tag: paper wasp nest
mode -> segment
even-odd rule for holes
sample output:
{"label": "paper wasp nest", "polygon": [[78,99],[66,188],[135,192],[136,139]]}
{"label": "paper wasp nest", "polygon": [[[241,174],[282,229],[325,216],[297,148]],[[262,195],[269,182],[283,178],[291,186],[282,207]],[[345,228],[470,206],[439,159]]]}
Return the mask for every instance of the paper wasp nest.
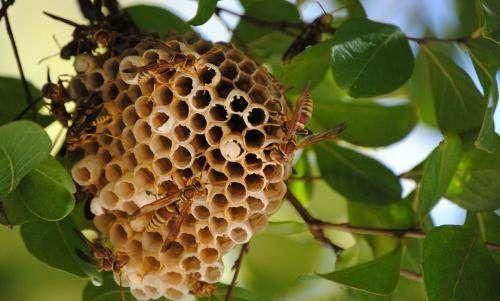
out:
{"label": "paper wasp nest", "polygon": [[[92,192],[91,210],[96,215],[94,222],[97,229],[110,239],[114,250],[126,253],[131,258],[119,273],[123,285],[130,287],[133,295],[140,300],[153,299],[162,296],[172,299],[178,299],[193,291],[219,281],[223,273],[222,256],[236,245],[248,242],[253,235],[266,226],[268,217],[278,209],[286,190],[285,181],[291,168],[270,158],[268,148],[282,140],[287,107],[281,87],[265,69],[228,44],[206,42],[193,34],[183,38],[183,42],[173,40],[166,42],[150,39],[139,42],[134,48],[125,50],[122,55],[104,60],[90,56],[78,56],[74,64],[78,74],[71,82],[69,89],[73,97],[77,98],[93,92],[102,93],[104,104],[101,114],[108,121],[97,123],[94,138],[79,146],[84,150],[84,157],[72,168],[72,176],[79,185]],[[189,212],[174,243],[165,252],[160,251],[169,231],[166,224],[152,230],[149,223],[154,211],[133,219],[132,214],[142,207],[170,193],[183,189],[188,181],[197,177],[207,194],[194,199]],[[145,66],[154,66],[146,71],[134,73],[127,70]],[[172,48],[177,58],[186,58],[174,63]]]}

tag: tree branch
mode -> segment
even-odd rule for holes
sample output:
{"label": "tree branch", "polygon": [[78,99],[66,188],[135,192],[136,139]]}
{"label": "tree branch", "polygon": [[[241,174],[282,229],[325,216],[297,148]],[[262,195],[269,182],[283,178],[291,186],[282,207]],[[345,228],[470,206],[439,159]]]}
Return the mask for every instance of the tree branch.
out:
{"label": "tree branch", "polygon": [[6,15],[8,7],[14,4],[15,0],[5,0],[7,1],[2,1],[2,7],[0,9],[0,20]]}
{"label": "tree branch", "polygon": [[244,255],[248,252],[249,246],[249,241],[241,246],[240,252],[238,257],[234,264],[233,268],[234,272],[233,277],[231,283],[228,287],[224,301],[228,301],[231,299],[231,295],[233,290],[236,285],[238,276],[241,268],[242,262]]}
{"label": "tree branch", "polygon": [[369,235],[373,235],[388,236],[398,238],[416,238],[421,239],[425,238],[425,233],[418,229],[405,229],[401,230],[397,229],[396,230],[388,229],[378,229],[366,227],[353,226],[347,223],[342,223],[338,224],[321,221],[320,225],[326,228],[330,228],[338,230],[345,232],[356,234]]}
{"label": "tree branch", "polygon": [[[6,9],[4,13],[6,28],[10,41],[12,46],[20,76],[28,105],[31,105],[35,102],[32,95],[27,81],[25,77],[18,50],[14,37],[9,19],[8,14]],[[2,8],[7,6],[7,1],[2,0]],[[35,111],[34,107],[33,109],[34,113]]]}
{"label": "tree branch", "polygon": [[423,279],[422,275],[419,274],[405,269],[400,269],[400,275],[406,278],[414,281],[421,282],[423,281]]}
{"label": "tree branch", "polygon": [[322,226],[323,222],[313,217],[307,210],[293,194],[287,191],[286,198],[291,204],[304,221],[308,226],[310,232],[314,238],[322,244],[327,246],[333,249],[336,254],[342,251],[344,249],[332,243],[330,239],[326,237]]}

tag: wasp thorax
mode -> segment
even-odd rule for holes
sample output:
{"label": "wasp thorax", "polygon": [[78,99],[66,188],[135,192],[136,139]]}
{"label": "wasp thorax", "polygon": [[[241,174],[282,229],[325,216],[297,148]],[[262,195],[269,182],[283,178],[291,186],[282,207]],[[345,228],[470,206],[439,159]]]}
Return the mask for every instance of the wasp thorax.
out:
{"label": "wasp thorax", "polygon": [[[268,72],[230,45],[221,43],[213,44],[190,34],[182,40],[161,41],[149,39],[142,40],[116,57],[77,57],[78,75],[73,81],[71,93],[84,100],[97,93],[103,100],[101,114],[106,114],[106,122],[96,122],[90,134],[91,138],[75,146],[84,151],[84,156],[72,169],[73,178],[82,188],[92,192],[91,210],[95,215],[94,223],[97,229],[112,242],[113,250],[129,257],[120,270],[121,283],[129,287],[136,298],[142,300],[164,297],[177,300],[190,292],[200,295],[210,294],[223,274],[222,256],[235,246],[249,241],[252,236],[266,226],[268,217],[277,210],[286,191],[285,178],[289,173],[291,160],[282,160],[269,155],[269,150],[280,151],[284,138],[286,114],[286,102],[280,86]],[[292,157],[293,150],[283,155]]]}

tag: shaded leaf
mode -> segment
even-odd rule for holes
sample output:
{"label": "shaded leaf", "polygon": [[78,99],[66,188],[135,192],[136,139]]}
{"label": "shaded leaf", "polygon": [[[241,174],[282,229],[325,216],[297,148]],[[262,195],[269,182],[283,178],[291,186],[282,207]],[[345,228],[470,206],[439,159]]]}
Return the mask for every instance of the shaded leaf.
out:
{"label": "shaded leaf", "polygon": [[468,42],[467,45],[468,52],[483,87],[486,104],[485,114],[482,123],[481,129],[475,142],[476,146],[482,149],[490,152],[494,152],[496,147],[496,143],[498,135],[495,132],[494,119],[494,115],[497,105],[499,96],[498,85],[496,78],[496,74],[500,67],[500,45],[490,40],[480,38],[482,39],[474,39]]}
{"label": "shaded leaf", "polygon": [[414,224],[414,213],[410,202],[406,201],[402,201],[384,205],[378,205],[355,202],[348,202],[349,221],[351,225],[356,226],[384,229],[406,229],[413,228]]}
{"label": "shaded leaf", "polygon": [[409,81],[409,98],[417,107],[420,120],[428,125],[435,127],[438,127],[438,125],[436,117],[434,100],[432,94],[428,62],[425,55],[420,51],[417,55],[415,61],[415,66],[413,74]]}
{"label": "shaded leaf", "polygon": [[142,31],[164,33],[171,31],[178,33],[183,33],[191,30],[190,26],[176,15],[169,11],[157,6],[145,5],[135,5],[126,8],[126,10],[130,15],[134,21]]}
{"label": "shaded leaf", "polygon": [[14,190],[20,180],[34,168],[49,156],[51,145],[50,139],[44,130],[38,125],[29,121],[19,121],[0,126],[0,166],[3,166],[0,170],[0,196],[7,194]]}
{"label": "shaded leaf", "polygon": [[420,221],[425,217],[445,193],[453,177],[461,158],[463,150],[460,138],[455,135],[448,135],[430,155],[426,160],[422,178],[419,184],[416,196],[417,200],[419,217]]}
{"label": "shaded leaf", "polygon": [[[2,110],[0,110],[0,125],[2,125],[12,121],[19,116],[20,113],[28,106],[21,79],[16,78],[0,76],[0,100],[2,103]],[[52,118],[48,116],[44,116],[29,110],[23,117],[23,119],[28,119],[36,122],[40,124],[47,125]],[[27,83],[33,97],[37,97],[42,94],[38,89],[29,82]],[[34,107],[37,112],[44,103],[40,101]]]}
{"label": "shaded leaf", "polygon": [[190,20],[189,19],[188,23],[195,26],[201,25],[208,21],[212,15],[214,13],[217,6],[217,2],[220,0],[198,0],[198,3],[196,15]]}
{"label": "shaded leaf", "polygon": [[294,88],[290,90],[298,93],[309,84],[313,87],[321,81],[329,67],[328,61],[333,40],[328,40],[309,47],[305,50],[293,58],[291,62],[283,67],[282,75],[280,81],[287,87]]}
{"label": "shaded leaf", "polygon": [[335,83],[331,72],[327,72],[326,76],[323,79],[312,91],[314,103],[313,122],[321,127],[321,129],[327,129],[333,127],[341,122],[347,122],[347,128],[342,134],[342,139],[356,145],[367,146],[384,146],[399,141],[404,137],[413,129],[417,122],[417,118],[414,105],[406,103],[399,104],[382,105],[370,100],[342,101],[345,97],[338,89]]}
{"label": "shaded leaf", "polygon": [[28,222],[21,226],[21,235],[25,245],[29,252],[38,259],[52,267],[71,273],[80,277],[86,277],[97,273],[96,267],[84,261],[76,254],[76,250],[87,250],[88,246],[74,231],[74,226],[70,218],[55,222],[51,222],[35,219]]}
{"label": "shaded leaf", "polygon": [[484,25],[484,35],[497,41],[500,41],[500,3],[495,0],[480,0],[479,3],[481,4],[483,11]]}
{"label": "shaded leaf", "polygon": [[307,224],[291,221],[285,221],[283,222],[269,222],[268,226],[266,227],[265,232],[270,234],[283,236],[301,233],[308,231]]}
{"label": "shaded leaf", "polygon": [[426,58],[428,63],[432,94],[434,101],[437,121],[441,130],[445,132],[455,132],[460,133],[477,128],[481,125],[484,114],[485,104],[484,100],[472,81],[465,71],[455,64],[451,59],[444,55],[435,48],[428,45],[421,45],[421,49]]}
{"label": "shaded leaf", "polygon": [[8,223],[13,226],[22,224],[28,221],[32,216],[30,212],[26,207],[23,200],[22,195],[19,191],[19,188],[18,188],[6,196],[3,201],[3,205],[6,215],[8,219]]}
{"label": "shaded leaf", "polygon": [[424,243],[423,262],[423,270],[425,287],[429,301],[472,301],[476,300],[493,301],[498,299],[500,278],[500,270],[485,247],[480,235],[461,226],[442,226],[432,229],[427,235]]}
{"label": "shaded leaf", "polygon": [[73,194],[76,190],[71,177],[57,160],[53,157],[49,156],[50,157],[40,164],[21,180],[18,187],[19,195],[20,193],[26,206],[32,213],[45,220],[60,220],[70,213],[74,206],[74,201]]}
{"label": "shaded leaf", "polygon": [[345,22],[337,30],[334,37],[334,44],[331,50],[331,60],[332,68],[336,82],[353,97],[366,97],[388,93],[398,88],[410,78],[414,66],[412,53],[405,35],[396,26],[372,21],[365,19],[353,19]]}
{"label": "shaded leaf", "polygon": [[369,243],[362,237],[356,238],[356,242],[353,246],[346,249],[340,253],[338,258],[335,264],[335,270],[341,270],[350,267],[355,266],[362,263],[368,262],[374,259],[374,254],[372,249]]}
{"label": "shaded leaf", "polygon": [[399,277],[399,273],[402,251],[401,247],[399,246],[392,251],[371,261],[348,268],[332,272],[333,273],[319,275],[327,279],[347,286],[354,289],[375,294],[383,295],[387,295],[392,293],[396,287]]}
{"label": "shaded leaf", "polygon": [[324,179],[332,188],[345,196],[349,201],[373,204],[384,204],[400,200],[401,198],[401,186],[397,177],[388,169],[384,165],[373,159],[363,155],[353,150],[339,146],[332,142],[324,142],[314,146],[317,156],[318,164]]}
{"label": "shaded leaf", "polygon": [[[473,147],[470,147],[463,155],[456,172],[446,193],[446,197],[464,208],[474,211],[494,210],[500,208],[500,148],[497,148],[495,153],[489,153]],[[500,138],[497,137],[497,143]]]}

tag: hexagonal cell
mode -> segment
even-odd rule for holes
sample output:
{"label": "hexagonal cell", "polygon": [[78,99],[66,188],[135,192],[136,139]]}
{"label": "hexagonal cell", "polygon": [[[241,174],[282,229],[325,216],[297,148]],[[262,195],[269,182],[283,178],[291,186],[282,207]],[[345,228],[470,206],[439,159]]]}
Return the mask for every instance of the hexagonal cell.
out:
{"label": "hexagonal cell", "polygon": [[154,90],[156,82],[156,79],[153,77],[149,77],[145,78],[139,79],[138,83],[140,88],[141,94],[144,95],[150,95]]}
{"label": "hexagonal cell", "polygon": [[252,77],[255,82],[264,86],[268,86],[270,84],[268,72],[265,69],[259,68],[253,75]]}
{"label": "hexagonal cell", "polygon": [[125,244],[128,240],[131,234],[131,230],[128,226],[123,223],[115,223],[110,229],[109,234],[111,243],[116,246],[121,246]]}
{"label": "hexagonal cell", "polygon": [[250,211],[253,212],[259,212],[263,210],[265,208],[266,204],[264,201],[258,198],[252,196],[248,196],[246,200],[247,205]]}
{"label": "hexagonal cell", "polygon": [[118,58],[114,57],[107,60],[106,61],[103,65],[103,70],[104,72],[106,77],[110,79],[108,80],[113,80],[117,77],[119,70],[119,62]]}
{"label": "hexagonal cell", "polygon": [[174,132],[175,138],[179,141],[184,141],[188,140],[191,136],[191,130],[185,125],[178,125],[174,128]]}
{"label": "hexagonal cell", "polygon": [[152,112],[153,108],[153,103],[149,97],[147,96],[141,96],[136,100],[135,104],[135,108],[137,113],[139,117],[144,118],[148,117]]}
{"label": "hexagonal cell", "polygon": [[252,86],[252,82],[251,77],[243,73],[240,73],[237,80],[235,82],[235,86],[239,89],[243,91],[248,92]]}
{"label": "hexagonal cell", "polygon": [[148,168],[144,167],[138,167],[134,173],[134,178],[136,185],[140,186],[142,188],[150,188],[154,185],[155,181],[155,177],[154,175]]}
{"label": "hexagonal cell", "polygon": [[245,96],[237,94],[236,95],[232,94],[234,95],[230,97],[229,101],[230,105],[229,105],[231,110],[234,112],[242,113],[248,106],[248,101],[245,97]]}
{"label": "hexagonal cell", "polygon": [[198,71],[198,75],[200,82],[206,85],[210,85],[214,83],[215,80],[217,75],[217,71],[215,70],[215,66],[211,65],[206,65]]}
{"label": "hexagonal cell", "polygon": [[153,168],[155,172],[161,175],[165,175],[171,172],[172,170],[172,163],[168,158],[164,157],[165,158],[160,158],[155,160],[153,163]]}
{"label": "hexagonal cell", "polygon": [[154,155],[151,149],[148,144],[140,143],[135,146],[134,151],[135,156],[139,163],[150,162],[154,157]]}
{"label": "hexagonal cell", "polygon": [[111,82],[107,82],[103,85],[102,89],[102,93],[103,101],[108,102],[108,101],[112,101],[116,99],[120,92],[118,88],[115,83]]}
{"label": "hexagonal cell", "polygon": [[244,159],[245,165],[249,170],[260,170],[262,167],[263,163],[262,159],[258,157],[255,153],[249,153],[245,155],[245,161]]}
{"label": "hexagonal cell", "polygon": [[155,155],[165,155],[169,153],[171,149],[172,145],[172,141],[167,137],[163,135],[155,135],[157,134],[153,135],[150,144],[150,146],[152,150]]}
{"label": "hexagonal cell", "polygon": [[264,104],[269,97],[269,96],[264,86],[256,85],[255,86],[254,85],[249,93],[249,95],[252,100],[253,101],[259,104]]}
{"label": "hexagonal cell", "polygon": [[219,252],[217,249],[213,248],[204,248],[199,252],[201,261],[208,264],[216,262],[219,258]]}
{"label": "hexagonal cell", "polygon": [[259,149],[264,145],[265,139],[265,134],[261,131],[256,129],[252,129],[250,130],[246,130],[244,138],[245,138],[245,143],[248,148],[253,149]]}
{"label": "hexagonal cell", "polygon": [[222,217],[220,217],[212,216],[209,221],[209,226],[211,230],[212,233],[219,234],[226,233],[228,227],[228,223],[226,219]]}
{"label": "hexagonal cell", "polygon": [[207,125],[207,121],[204,115],[197,113],[192,116],[191,115],[190,126],[194,131],[199,133],[204,131],[205,130]]}
{"label": "hexagonal cell", "polygon": [[225,59],[224,53],[220,50],[213,48],[213,49],[203,55],[202,54],[202,59],[207,62],[216,66],[219,66]]}
{"label": "hexagonal cell", "polygon": [[174,89],[177,94],[181,96],[186,96],[190,94],[192,92],[193,88],[193,80],[191,77],[185,76],[179,76],[179,77],[175,79],[174,85]]}
{"label": "hexagonal cell", "polygon": [[251,126],[256,127],[261,125],[265,123],[266,119],[266,114],[264,109],[259,107],[254,107],[250,110],[244,115],[248,125]]}
{"label": "hexagonal cell", "polygon": [[89,90],[100,90],[105,81],[104,75],[103,71],[99,69],[96,69],[91,72],[85,75],[85,82]]}
{"label": "hexagonal cell", "polygon": [[249,75],[251,75],[257,68],[256,64],[252,61],[248,59],[240,63],[239,64],[239,68],[244,72]]}
{"label": "hexagonal cell", "polygon": [[135,187],[132,181],[124,180],[116,183],[115,187],[115,191],[118,196],[123,199],[128,199],[132,197],[134,195],[135,191]]}
{"label": "hexagonal cell", "polygon": [[124,122],[126,126],[133,126],[138,119],[140,118],[136,111],[135,107],[134,105],[130,105],[124,109],[122,116],[123,118],[123,122]]}
{"label": "hexagonal cell", "polygon": [[183,100],[178,99],[174,101],[171,105],[170,109],[174,117],[179,120],[184,120],[188,117],[189,113],[189,105]]}
{"label": "hexagonal cell", "polygon": [[211,198],[210,203],[214,211],[225,211],[229,204],[229,202],[225,195],[221,193],[217,193],[219,194],[216,194]]}
{"label": "hexagonal cell", "polygon": [[198,134],[196,135],[195,135],[191,142],[196,154],[201,154],[205,152],[210,146],[208,143],[204,134]]}
{"label": "hexagonal cell", "polygon": [[105,176],[108,181],[111,182],[117,181],[122,175],[123,173],[122,167],[116,162],[115,163],[106,165],[105,168]]}
{"label": "hexagonal cell", "polygon": [[246,196],[247,192],[245,187],[242,183],[236,182],[230,182],[226,187],[226,192],[231,202],[237,202],[244,199]]}
{"label": "hexagonal cell", "polygon": [[260,191],[264,188],[265,182],[264,178],[262,175],[258,174],[248,174],[245,178],[245,182],[246,188],[250,191]]}
{"label": "hexagonal cell", "polygon": [[157,232],[144,232],[142,238],[142,243],[144,250],[145,250],[152,252],[158,252],[163,244],[163,239],[161,233]]}
{"label": "hexagonal cell", "polygon": [[209,144],[214,145],[218,144],[220,141],[222,137],[224,132],[220,126],[212,126],[209,130],[207,136],[207,140]]}
{"label": "hexagonal cell", "polygon": [[210,169],[209,174],[209,180],[212,185],[216,185],[224,183],[228,180],[228,178],[225,174],[214,169]]}
{"label": "hexagonal cell", "polygon": [[217,236],[216,240],[220,251],[223,253],[224,253],[233,248],[234,244],[230,237],[226,235],[220,235],[222,236]]}
{"label": "hexagonal cell", "polygon": [[248,241],[252,235],[252,233],[245,227],[236,227],[230,230],[229,236],[234,242],[240,244],[244,243]]}
{"label": "hexagonal cell", "polygon": [[243,176],[245,171],[243,167],[240,163],[236,162],[227,162],[225,167],[226,173],[230,178],[239,178]]}
{"label": "hexagonal cell", "polygon": [[200,205],[196,205],[198,206],[194,207],[193,212],[194,217],[198,220],[204,220],[208,219],[210,215],[210,211],[209,210],[206,206]]}
{"label": "hexagonal cell", "polygon": [[115,100],[116,103],[120,109],[123,109],[130,105],[134,103],[126,91],[123,91],[119,93]]}
{"label": "hexagonal cell", "polygon": [[246,207],[242,206],[237,206],[235,207],[229,207],[227,210],[227,215],[231,221],[236,222],[243,222],[247,217],[248,211]]}
{"label": "hexagonal cell", "polygon": [[228,80],[223,78],[219,82],[216,86],[215,89],[220,98],[226,98],[234,87],[231,81]]}
{"label": "hexagonal cell", "polygon": [[219,68],[220,71],[223,76],[231,80],[235,78],[238,74],[238,69],[236,65],[230,61],[227,60],[221,64]]}
{"label": "hexagonal cell", "polygon": [[162,85],[158,87],[156,87],[156,88],[152,95],[153,101],[158,105],[168,105],[172,102],[173,98],[173,93],[169,87],[168,85]]}
{"label": "hexagonal cell", "polygon": [[203,40],[199,40],[199,41],[192,45],[192,49],[196,52],[201,55],[209,51],[212,47],[212,43]]}
{"label": "hexagonal cell", "polygon": [[235,114],[231,114],[231,116],[227,124],[232,133],[242,133],[247,127],[247,126],[242,116]]}
{"label": "hexagonal cell", "polygon": [[185,168],[191,165],[193,160],[193,151],[186,145],[179,145],[173,150],[171,159],[173,164],[177,167],[180,168]]}
{"label": "hexagonal cell", "polygon": [[179,235],[178,240],[180,244],[182,244],[186,252],[196,252],[198,247],[197,240],[196,242],[196,238],[194,235],[187,233],[183,233]]}
{"label": "hexagonal cell", "polygon": [[244,58],[244,56],[241,52],[236,49],[230,49],[230,50],[226,52],[226,57],[231,60],[237,63],[241,62]]}
{"label": "hexagonal cell", "polygon": [[192,104],[196,109],[201,110],[202,110],[208,107],[212,100],[212,96],[208,90],[203,89],[195,92],[194,96],[192,98]]}
{"label": "hexagonal cell", "polygon": [[153,127],[154,130],[161,133],[165,133],[168,132],[173,124],[173,122],[168,122],[170,121],[170,117],[168,112],[164,110],[156,110],[150,117],[150,122]]}

